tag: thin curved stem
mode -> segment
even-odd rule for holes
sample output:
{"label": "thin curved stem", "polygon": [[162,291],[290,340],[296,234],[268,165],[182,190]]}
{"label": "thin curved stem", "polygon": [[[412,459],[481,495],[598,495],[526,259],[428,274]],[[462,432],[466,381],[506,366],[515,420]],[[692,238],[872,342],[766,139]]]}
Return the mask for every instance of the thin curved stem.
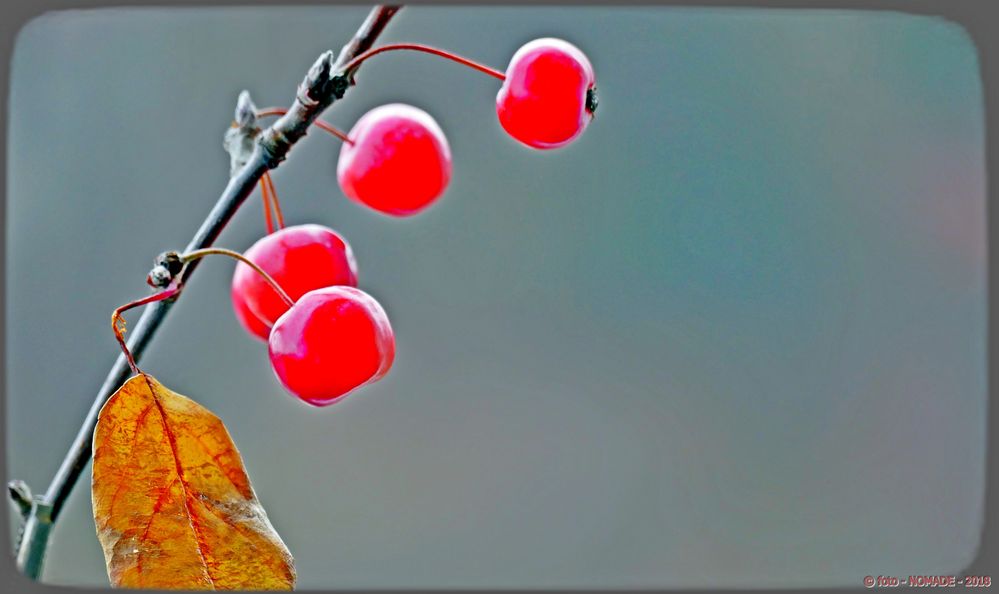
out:
{"label": "thin curved stem", "polygon": [[112,329],[129,366],[135,375],[142,373],[137,365],[131,352],[126,344],[123,336],[126,330],[126,324],[122,314],[126,311],[147,304],[168,299],[177,295],[181,290],[179,286],[174,286],[163,291],[123,305],[115,309],[111,317]]}
{"label": "thin curved stem", "polygon": [[264,279],[289,307],[293,306],[294,302],[280,286],[271,276],[255,263],[238,252],[223,248],[204,248],[186,253],[179,256],[182,262],[187,263],[201,258],[208,255],[223,255],[237,260],[249,266]]}
{"label": "thin curved stem", "polygon": [[276,228],[280,230],[285,228],[284,219],[275,185],[274,184],[273,179],[269,172],[265,172],[262,177],[262,181],[269,189],[269,195],[276,219]]}
{"label": "thin curved stem", "polygon": [[[316,119],[312,124],[340,140],[349,144],[354,144],[348,135],[336,127],[321,120]],[[256,117],[281,116],[287,113],[286,109],[279,107],[270,107],[261,109],[256,112]]]}
{"label": "thin curved stem", "polygon": [[339,129],[321,120],[317,120],[312,123],[317,127],[334,136],[348,144],[353,144],[353,140],[345,133]]}
{"label": "thin curved stem", "polygon": [[502,81],[506,79],[505,73],[462,56],[431,46],[413,43],[398,43],[386,45],[371,49],[358,55],[344,66],[345,72],[351,72],[367,59],[375,55],[389,51],[402,50],[416,51],[430,54],[450,60],[487,74]]}
{"label": "thin curved stem", "polygon": [[269,235],[274,232],[274,227],[271,210],[272,198],[270,193],[270,189],[262,175],[260,183],[261,194],[262,198],[266,233]]}

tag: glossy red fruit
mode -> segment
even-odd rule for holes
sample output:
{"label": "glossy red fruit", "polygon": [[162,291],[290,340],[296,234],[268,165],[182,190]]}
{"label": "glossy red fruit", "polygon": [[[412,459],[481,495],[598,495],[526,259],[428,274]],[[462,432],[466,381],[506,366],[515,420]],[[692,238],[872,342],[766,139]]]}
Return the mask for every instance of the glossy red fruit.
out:
{"label": "glossy red fruit", "polygon": [[[244,255],[268,273],[293,301],[314,289],[336,285],[357,286],[357,268],[353,253],[348,243],[333,230],[320,225],[308,224],[288,227],[263,237],[247,250]],[[269,328],[289,308],[284,301],[259,274],[242,262],[237,264],[232,283],[233,306],[238,316],[241,308],[254,316],[259,323]]]}
{"label": "glossy red fruit", "polygon": [[348,135],[352,142],[344,144],[340,152],[337,169],[338,182],[344,194],[353,200],[385,214],[397,216],[414,215],[434,203],[444,192],[449,182],[452,168],[452,157],[446,137],[436,121],[427,113],[415,107],[403,104],[388,104],[373,109],[360,118]]}
{"label": "glossy red fruit", "polygon": [[564,146],[579,136],[589,124],[597,105],[594,71],[587,57],[575,46],[561,39],[543,38],[526,43],[514,54],[506,71],[506,78],[497,96],[497,113],[502,127],[514,138],[533,148],[548,149]]}
{"label": "glossy red fruit", "polygon": [[394,335],[385,311],[373,297],[354,287],[337,286],[314,290],[304,295],[273,325],[268,342],[271,364],[279,380],[293,395],[316,407],[332,404],[360,386],[376,381],[388,372],[394,359],[395,347]]}
{"label": "glossy red fruit", "polygon": [[262,322],[247,306],[240,292],[233,286],[231,293],[231,299],[234,312],[239,323],[249,334],[267,343],[270,333],[270,326]]}

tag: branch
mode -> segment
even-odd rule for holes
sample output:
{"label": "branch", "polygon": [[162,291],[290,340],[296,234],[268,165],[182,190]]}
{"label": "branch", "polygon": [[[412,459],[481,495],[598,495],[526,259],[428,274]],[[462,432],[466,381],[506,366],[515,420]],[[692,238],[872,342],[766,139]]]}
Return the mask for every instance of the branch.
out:
{"label": "branch", "polygon": [[[285,115],[261,132],[252,147],[252,151],[241,164],[234,160],[233,166],[239,165],[220,197],[184,251],[190,252],[211,246],[240,206],[255,188],[263,174],[284,160],[292,146],[304,136],[312,122],[327,108],[343,96],[347,88],[353,84],[354,68],[349,72],[343,68],[352,59],[370,48],[400,6],[375,6],[350,42],[345,45],[334,61],[332,52],[325,52],[311,68],[299,87],[295,100]],[[111,368],[66,456],[44,495],[32,500],[17,553],[17,564],[20,570],[33,579],[39,578],[51,528],[75,484],[92,455],[92,440],[99,413],[105,402],[129,376],[130,368],[123,353]],[[128,348],[138,360],[175,302],[171,299],[148,306],[133,330]],[[237,127],[244,127],[246,105],[252,105],[248,96],[241,97],[237,107]],[[156,281],[171,277],[169,267],[159,263],[149,278]],[[183,279],[189,278],[200,261],[194,260],[186,266]]]}

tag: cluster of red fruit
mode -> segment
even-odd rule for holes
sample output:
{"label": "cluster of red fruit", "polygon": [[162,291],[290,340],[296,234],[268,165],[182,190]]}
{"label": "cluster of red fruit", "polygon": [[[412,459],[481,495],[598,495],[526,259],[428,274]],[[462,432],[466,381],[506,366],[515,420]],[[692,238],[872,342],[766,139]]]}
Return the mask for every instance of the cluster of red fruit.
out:
{"label": "cluster of red fruit", "polygon": [[[295,303],[290,307],[258,273],[244,263],[238,264],[233,278],[231,296],[236,316],[250,334],[268,342],[271,365],[282,384],[300,400],[319,406],[331,404],[359,387],[382,378],[389,370],[395,355],[394,335],[385,311],[375,299],[357,287],[357,266],[348,242],[329,228],[311,224],[284,228],[261,238],[244,255],[271,276]],[[375,108],[357,121],[340,153],[336,175],[344,195],[385,215],[410,216],[427,208],[444,193],[451,175],[451,153],[443,132],[431,116],[420,109],[399,103]],[[584,132],[596,107],[594,70],[583,52],[567,42],[551,38],[532,41],[516,51],[505,73],[493,74],[504,81],[495,101],[500,124],[512,137],[535,149],[561,148]]]}

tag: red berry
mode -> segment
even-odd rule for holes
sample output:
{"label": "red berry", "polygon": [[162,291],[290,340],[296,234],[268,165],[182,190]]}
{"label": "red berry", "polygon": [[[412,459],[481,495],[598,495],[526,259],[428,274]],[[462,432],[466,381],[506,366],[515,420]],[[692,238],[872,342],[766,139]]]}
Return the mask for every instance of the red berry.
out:
{"label": "red berry", "polygon": [[[336,285],[357,286],[356,262],[349,244],[333,230],[319,225],[307,224],[289,227],[263,237],[247,250],[243,255],[266,271],[288,295],[293,301],[314,289]],[[244,263],[238,263],[232,281],[233,306],[239,318],[240,300],[247,311],[257,318],[258,322],[269,328],[289,308],[284,301],[258,273]]]}
{"label": "red berry", "polygon": [[233,286],[231,293],[231,299],[235,315],[241,326],[251,335],[265,342],[269,339],[270,327],[262,322],[247,306],[240,292]]}
{"label": "red berry", "polygon": [[514,54],[506,71],[506,78],[497,96],[497,113],[502,127],[512,136],[526,145],[540,149],[557,148],[569,143],[582,133],[592,118],[596,107],[595,75],[591,64],[581,50],[566,41],[544,37],[525,44]]}
{"label": "red berry", "polygon": [[394,335],[385,311],[373,297],[354,287],[336,286],[312,291],[304,295],[274,325],[269,336],[269,353],[272,366],[279,380],[290,392],[307,403],[317,406],[332,404],[360,386],[376,381],[387,373],[394,359],[395,347]]}
{"label": "red berry", "polygon": [[351,141],[342,147],[339,157],[337,172],[338,182],[344,194],[355,201],[389,215],[406,216],[415,214],[426,208],[442,195],[449,182],[452,168],[450,148],[442,130],[431,116],[418,108],[403,104],[388,104],[373,109],[360,118],[348,135]]}

